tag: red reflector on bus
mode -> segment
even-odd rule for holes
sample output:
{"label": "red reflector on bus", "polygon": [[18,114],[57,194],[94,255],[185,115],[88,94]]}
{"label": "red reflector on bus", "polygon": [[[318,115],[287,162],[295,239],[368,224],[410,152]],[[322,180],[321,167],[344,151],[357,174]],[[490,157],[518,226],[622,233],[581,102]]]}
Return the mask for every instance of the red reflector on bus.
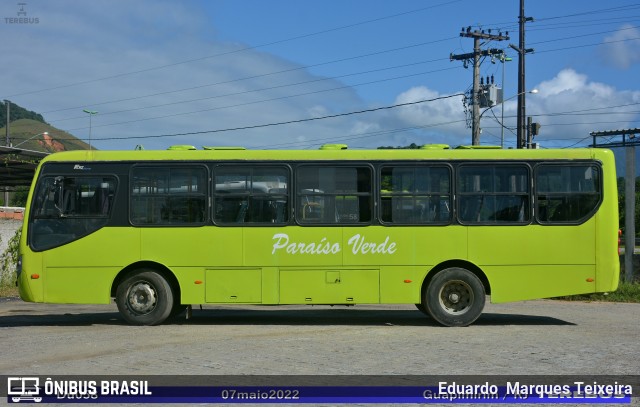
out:
{"label": "red reflector on bus", "polygon": [[31,277],[31,279],[39,279],[40,275],[39,277],[39,274],[32,274]]}
{"label": "red reflector on bus", "polygon": [[199,280],[195,280],[194,283],[198,285],[203,283],[203,281]]}
{"label": "red reflector on bus", "polygon": [[411,283],[412,281],[413,280],[406,279],[405,278],[404,283]]}
{"label": "red reflector on bus", "polygon": [[587,278],[586,281],[588,282],[592,282],[595,280],[592,278]]}

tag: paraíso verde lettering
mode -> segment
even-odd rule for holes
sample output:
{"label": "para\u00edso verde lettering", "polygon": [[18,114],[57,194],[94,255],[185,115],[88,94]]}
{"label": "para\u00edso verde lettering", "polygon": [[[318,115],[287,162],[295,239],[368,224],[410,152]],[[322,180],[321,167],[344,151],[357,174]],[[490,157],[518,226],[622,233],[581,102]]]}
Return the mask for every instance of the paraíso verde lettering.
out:
{"label": "para\u00edso verde lettering", "polygon": [[[324,238],[317,242],[292,242],[287,234],[283,233],[277,233],[273,235],[274,242],[272,247],[272,254],[284,249],[287,254],[314,254],[319,255],[336,254],[343,251],[339,242],[331,242]],[[365,237],[359,234],[356,234],[347,240],[347,244],[354,255],[365,254],[393,254],[397,251],[396,243],[391,241],[388,235],[382,242],[375,242],[367,241]]]}

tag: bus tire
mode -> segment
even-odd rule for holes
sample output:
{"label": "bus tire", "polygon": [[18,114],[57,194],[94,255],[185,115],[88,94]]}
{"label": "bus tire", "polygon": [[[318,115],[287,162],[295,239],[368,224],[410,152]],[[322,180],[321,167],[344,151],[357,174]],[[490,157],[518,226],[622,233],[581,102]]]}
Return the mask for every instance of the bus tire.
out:
{"label": "bus tire", "polygon": [[467,326],[474,322],[481,315],[485,302],[485,293],[483,284],[475,274],[463,268],[452,267],[438,272],[433,278],[425,291],[423,302],[430,316],[439,323],[445,326]]}
{"label": "bus tire", "polygon": [[161,323],[169,317],[174,307],[174,298],[170,284],[159,274],[152,270],[146,269],[142,269],[133,273],[124,279],[118,286],[116,293],[116,302],[119,310],[124,319],[129,323],[133,325],[156,325]]}

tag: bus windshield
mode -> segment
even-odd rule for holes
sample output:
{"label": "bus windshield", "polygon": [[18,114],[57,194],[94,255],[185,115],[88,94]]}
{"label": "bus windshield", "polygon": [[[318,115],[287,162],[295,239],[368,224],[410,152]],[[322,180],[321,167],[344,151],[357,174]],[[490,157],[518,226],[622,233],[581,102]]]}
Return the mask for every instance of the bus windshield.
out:
{"label": "bus windshield", "polygon": [[114,177],[70,177],[59,176],[43,178],[34,196],[32,211],[33,226],[30,236],[31,247],[35,250],[44,250],[67,243],[89,234],[105,225],[108,219],[115,191],[116,182]]}

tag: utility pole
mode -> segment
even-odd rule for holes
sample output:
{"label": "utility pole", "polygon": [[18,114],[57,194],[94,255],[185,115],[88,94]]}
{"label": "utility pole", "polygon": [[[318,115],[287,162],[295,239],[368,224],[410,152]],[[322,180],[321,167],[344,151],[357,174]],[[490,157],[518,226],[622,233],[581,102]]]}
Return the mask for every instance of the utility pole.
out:
{"label": "utility pole", "polygon": [[[598,131],[589,133],[593,138],[592,148],[602,148],[625,147],[625,255],[624,259],[625,271],[625,281],[632,282],[634,278],[633,258],[635,247],[635,197],[636,193],[635,186],[635,147],[640,145],[640,138],[635,136],[640,133],[640,128],[633,129],[606,131]],[[610,141],[612,136],[616,135],[622,136],[621,141],[615,142],[597,143],[597,137],[607,137]]]}
{"label": "utility pole", "polygon": [[4,100],[6,107],[6,134],[5,145],[9,147],[10,139],[10,128],[9,130],[10,122],[10,101],[8,100]]}
{"label": "utility pole", "polygon": [[[5,99],[4,101],[6,105],[6,129],[5,146],[9,147],[10,143],[10,101]],[[9,192],[5,189],[4,196],[4,206],[7,207],[9,206]]]}
{"label": "utility pole", "polygon": [[533,139],[537,134],[538,136],[541,126],[539,123],[534,123],[532,117],[528,117],[527,119],[526,130],[527,135],[526,142],[526,148],[533,148]]}
{"label": "utility pole", "polygon": [[[503,54],[502,56],[501,54],[500,60],[502,63],[502,84],[501,84],[503,91],[503,95],[504,97],[505,81],[505,66],[506,62],[511,61],[512,61],[512,58],[507,57]],[[504,148],[504,127],[505,129],[504,122],[504,104],[501,109],[501,148]],[[503,97],[503,101],[504,103],[504,99]]]}
{"label": "utility pole", "polygon": [[525,122],[526,114],[526,105],[525,70],[525,54],[535,51],[534,50],[525,48],[525,23],[528,22],[533,21],[533,17],[525,17],[524,10],[524,0],[520,0],[519,29],[519,46],[517,47],[511,43],[509,46],[518,52],[519,57],[518,62],[518,94],[517,121],[517,148],[520,149],[525,147],[526,141],[526,134],[525,136],[526,126]]}
{"label": "utility pole", "polygon": [[462,60],[466,69],[469,61],[473,61],[473,88],[471,97],[472,111],[472,145],[480,145],[480,115],[479,111],[480,107],[479,99],[480,87],[480,71],[481,57],[502,55],[503,51],[499,49],[495,49],[482,50],[481,46],[485,44],[480,42],[483,40],[487,42],[494,40],[500,41],[509,40],[508,32],[504,35],[500,31],[498,35],[492,35],[490,29],[486,34],[484,30],[475,30],[472,32],[470,27],[464,28],[461,30],[460,37],[474,38],[474,49],[472,53],[458,54],[459,55],[450,54],[450,60]]}

